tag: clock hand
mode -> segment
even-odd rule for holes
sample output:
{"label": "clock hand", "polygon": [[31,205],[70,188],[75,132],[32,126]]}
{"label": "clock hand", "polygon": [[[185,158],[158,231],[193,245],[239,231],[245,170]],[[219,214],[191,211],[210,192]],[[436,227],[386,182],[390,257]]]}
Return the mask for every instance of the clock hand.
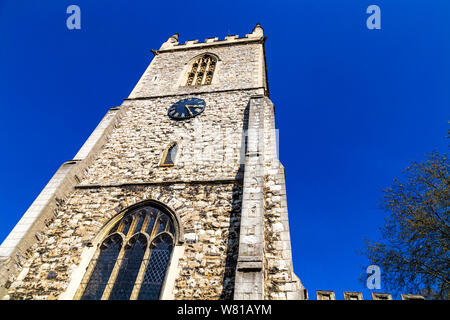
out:
{"label": "clock hand", "polygon": [[188,111],[191,117],[192,115],[193,117],[193,115],[189,108],[191,107],[187,105],[185,105],[185,106]]}

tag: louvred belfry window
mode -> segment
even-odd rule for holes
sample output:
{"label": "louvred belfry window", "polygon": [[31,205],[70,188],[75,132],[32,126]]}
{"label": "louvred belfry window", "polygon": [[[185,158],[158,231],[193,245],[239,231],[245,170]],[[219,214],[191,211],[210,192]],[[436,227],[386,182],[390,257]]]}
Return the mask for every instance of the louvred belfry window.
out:
{"label": "louvred belfry window", "polygon": [[90,264],[79,290],[79,299],[84,300],[148,300],[159,299],[169,263],[174,243],[175,228],[171,216],[163,210],[152,205],[148,205],[131,211],[125,214],[123,218],[113,226],[101,244]]}
{"label": "louvred belfry window", "polygon": [[214,72],[217,64],[217,60],[214,56],[206,54],[194,61],[190,71],[187,78],[186,86],[194,86],[207,85],[211,84]]}

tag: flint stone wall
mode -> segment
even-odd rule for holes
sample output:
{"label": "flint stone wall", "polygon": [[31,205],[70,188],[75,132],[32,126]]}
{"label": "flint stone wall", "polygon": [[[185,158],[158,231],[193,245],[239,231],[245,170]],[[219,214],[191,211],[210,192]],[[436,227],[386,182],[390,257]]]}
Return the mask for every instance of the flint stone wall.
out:
{"label": "flint stone wall", "polygon": [[[253,43],[237,44],[224,46],[201,48],[194,50],[184,50],[168,52],[163,52],[155,56],[149,66],[132,92],[129,98],[137,98],[178,94],[189,94],[199,92],[214,92],[228,90],[235,90],[260,87],[265,86],[263,79],[264,66],[263,64],[262,47],[260,43],[252,42]],[[190,70],[190,63],[198,56],[205,53],[212,53],[218,57],[218,61],[211,85],[203,86],[185,86],[186,78],[187,74]]]}
{"label": "flint stone wall", "polygon": [[185,235],[196,235],[195,240],[185,243],[184,255],[178,262],[179,274],[175,282],[174,298],[179,299],[226,299],[231,297],[235,263],[237,252],[237,243],[239,228],[239,217],[241,198],[241,187],[237,184],[229,183],[227,184],[179,184],[160,186],[145,186],[77,189],[59,209],[54,219],[40,236],[40,240],[28,250],[28,256],[21,272],[8,289],[9,299],[57,299],[67,288],[74,270],[78,267],[82,253],[106,223],[124,208],[148,199],[155,199],[169,205],[179,215]]}
{"label": "flint stone wall", "polygon": [[[244,150],[243,146],[244,132],[246,125],[247,106],[251,96],[259,92],[257,89],[233,92],[201,94],[206,103],[205,111],[195,118],[183,121],[172,121],[167,115],[167,109],[174,103],[182,99],[197,96],[193,95],[187,95],[139,100],[125,101],[122,108],[126,108],[121,120],[110,135],[109,140],[99,152],[94,162],[87,170],[86,177],[80,184],[110,184],[148,182],[159,182],[173,180],[219,180],[223,178],[241,178],[239,170],[243,162]],[[179,145],[174,167],[159,167],[160,162],[164,151],[173,141]]]}

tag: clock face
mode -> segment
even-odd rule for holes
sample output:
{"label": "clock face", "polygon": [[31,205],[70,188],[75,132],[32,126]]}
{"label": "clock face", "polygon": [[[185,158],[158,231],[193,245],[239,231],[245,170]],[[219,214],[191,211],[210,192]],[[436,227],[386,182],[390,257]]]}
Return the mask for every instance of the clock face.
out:
{"label": "clock face", "polygon": [[184,99],[177,102],[171,106],[168,110],[168,116],[175,120],[179,120],[188,119],[196,116],[204,111],[206,104],[204,100],[197,98],[187,98],[189,99]]}

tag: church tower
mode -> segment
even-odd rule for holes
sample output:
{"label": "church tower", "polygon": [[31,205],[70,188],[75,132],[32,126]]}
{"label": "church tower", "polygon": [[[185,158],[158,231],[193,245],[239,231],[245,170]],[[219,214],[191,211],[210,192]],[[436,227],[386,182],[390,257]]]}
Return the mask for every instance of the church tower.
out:
{"label": "church tower", "polygon": [[163,43],[159,50],[152,50],[154,57],[134,89],[121,105],[110,109],[74,158],[61,166],[0,247],[0,299],[306,299],[306,291],[293,271],[286,197],[284,170],[277,157],[274,108],[269,96],[264,44],[266,39],[262,28],[258,23],[252,32],[243,37],[208,38],[203,42],[192,40],[180,45],[177,33]]}

